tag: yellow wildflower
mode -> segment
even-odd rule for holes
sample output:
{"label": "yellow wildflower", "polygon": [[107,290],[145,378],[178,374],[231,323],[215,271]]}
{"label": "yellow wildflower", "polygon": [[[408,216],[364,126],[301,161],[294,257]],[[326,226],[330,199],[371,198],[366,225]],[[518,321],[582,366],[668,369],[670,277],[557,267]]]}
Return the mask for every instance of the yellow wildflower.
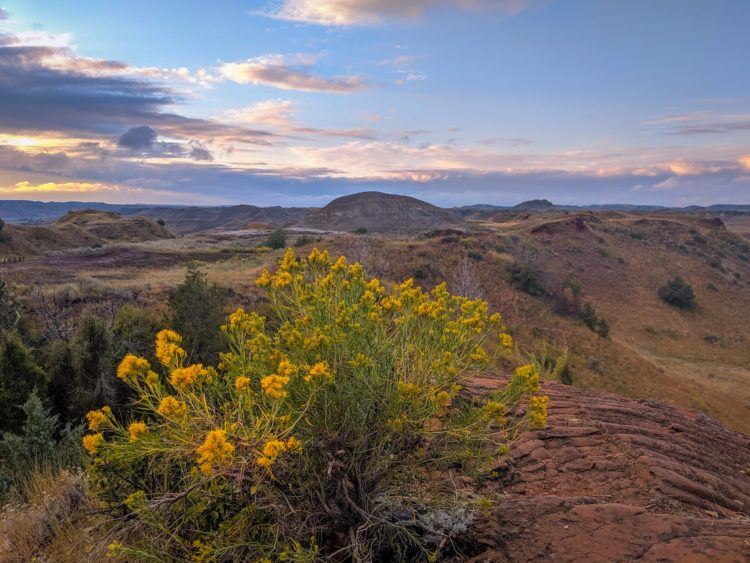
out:
{"label": "yellow wildflower", "polygon": [[225,331],[229,329],[235,331],[241,331],[247,333],[254,333],[259,332],[263,328],[265,321],[264,317],[261,316],[254,312],[248,313],[242,308],[239,308],[228,317],[228,323],[222,327]]}
{"label": "yellow wildflower", "polygon": [[256,462],[263,467],[270,468],[281,454],[288,451],[293,452],[301,450],[301,441],[295,437],[292,436],[285,441],[274,439],[270,440],[265,444],[261,454],[257,458]]}
{"label": "yellow wildflower", "polygon": [[527,412],[532,428],[539,429],[545,428],[547,424],[547,409],[549,400],[548,396],[535,396],[530,398],[530,403]]}
{"label": "yellow wildflower", "polygon": [[308,257],[308,261],[309,261],[311,265],[320,264],[326,266],[330,265],[330,256],[327,250],[322,252],[315,248],[314,248],[311,253]]}
{"label": "yellow wildflower", "polygon": [[110,542],[107,548],[106,558],[113,559],[119,557],[122,553],[124,549],[124,545],[119,541],[115,540]]}
{"label": "yellow wildflower", "polygon": [[529,393],[534,393],[539,390],[540,380],[540,376],[535,366],[531,364],[527,364],[518,367],[515,371],[511,379],[511,384],[516,387]]}
{"label": "yellow wildflower", "polygon": [[164,365],[172,365],[178,363],[184,359],[186,355],[186,351],[179,346],[182,342],[182,337],[174,331],[168,329],[164,329],[157,334],[155,345],[155,355]]}
{"label": "yellow wildflower", "polygon": [[235,387],[238,392],[244,391],[250,388],[251,379],[245,376],[238,376],[235,381]]}
{"label": "yellow wildflower", "polygon": [[136,421],[131,423],[128,428],[129,436],[129,441],[133,442],[137,441],[140,437],[148,431],[148,427],[145,423],[140,421]]}
{"label": "yellow wildflower", "polygon": [[169,418],[178,418],[187,414],[188,408],[186,404],[178,400],[172,396],[166,396],[161,400],[157,409],[157,412],[163,416]]}
{"label": "yellow wildflower", "polygon": [[296,258],[294,250],[291,248],[287,248],[283,257],[280,263],[280,267],[281,269],[290,271],[295,269],[298,264]]}
{"label": "yellow wildflower", "polygon": [[347,262],[346,258],[342,255],[331,267],[331,272],[335,273],[336,272],[343,272],[347,267]]}
{"label": "yellow wildflower", "polygon": [[286,376],[281,376],[276,374],[272,374],[261,379],[260,383],[263,390],[267,395],[275,399],[284,399],[289,394],[283,389],[290,382],[290,377]]}
{"label": "yellow wildflower", "polygon": [[419,395],[421,389],[416,384],[400,381],[397,384],[397,389],[398,393],[402,398],[407,399],[412,399]]}
{"label": "yellow wildflower", "polygon": [[319,362],[312,366],[312,367],[304,378],[304,382],[309,382],[313,380],[326,380],[331,381],[333,378],[333,376],[325,362]]}
{"label": "yellow wildflower", "polygon": [[150,369],[150,365],[147,360],[131,354],[127,354],[120,363],[117,369],[117,377],[122,380],[128,382],[135,382],[139,376],[146,376]]}
{"label": "yellow wildflower", "polygon": [[489,361],[488,353],[480,346],[475,349],[468,357],[473,361],[479,363],[485,363]]}
{"label": "yellow wildflower", "polygon": [[500,342],[503,347],[504,348],[508,349],[512,347],[513,345],[513,339],[511,335],[507,333],[501,333],[499,337],[500,337]]}
{"label": "yellow wildflower", "polygon": [[272,281],[272,276],[268,270],[269,269],[264,269],[261,274],[256,280],[255,282],[258,287],[267,287],[271,285]]}
{"label": "yellow wildflower", "polygon": [[280,270],[275,275],[272,280],[272,286],[275,288],[279,288],[284,287],[292,283],[293,279],[292,275],[289,272]]}
{"label": "yellow wildflower", "polygon": [[211,373],[201,364],[195,364],[182,368],[177,368],[172,371],[170,379],[170,383],[181,392],[186,390],[189,386],[211,380]]}
{"label": "yellow wildflower", "polygon": [[292,436],[287,439],[286,443],[286,447],[287,451],[294,452],[301,450],[302,443],[299,439],[294,436]]}
{"label": "yellow wildflower", "polygon": [[94,455],[97,451],[99,447],[104,440],[102,433],[97,433],[93,434],[90,434],[83,437],[83,447],[90,455]]}
{"label": "yellow wildflower", "polygon": [[198,463],[203,473],[210,474],[214,465],[224,465],[229,462],[235,449],[234,445],[227,440],[226,433],[223,429],[217,429],[208,433],[202,445],[197,448],[196,452],[198,456]]}
{"label": "yellow wildflower", "polygon": [[93,431],[97,431],[104,425],[109,421],[109,416],[111,416],[111,411],[110,407],[106,406],[99,410],[90,411],[86,416],[88,422],[88,426],[89,430]]}
{"label": "yellow wildflower", "polygon": [[505,418],[506,408],[505,404],[499,401],[490,400],[483,406],[482,418],[487,421],[492,421],[499,425],[505,424],[506,420]]}

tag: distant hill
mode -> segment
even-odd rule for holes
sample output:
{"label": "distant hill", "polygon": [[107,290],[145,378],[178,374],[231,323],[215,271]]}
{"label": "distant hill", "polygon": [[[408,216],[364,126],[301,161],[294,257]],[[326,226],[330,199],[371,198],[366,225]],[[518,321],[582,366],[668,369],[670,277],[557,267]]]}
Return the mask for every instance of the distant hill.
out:
{"label": "distant hill", "polygon": [[110,204],[99,202],[47,202],[24,200],[0,200],[0,218],[7,222],[12,223],[47,222],[52,221],[64,215],[69,211],[92,209],[119,212],[130,206],[117,204]]}
{"label": "distant hill", "polygon": [[312,212],[296,226],[333,231],[351,231],[361,228],[376,232],[409,232],[463,224],[463,220],[449,211],[412,197],[374,192],[364,192],[337,198],[321,209]]}
{"label": "distant hill", "polygon": [[125,214],[146,216],[155,220],[162,219],[170,230],[180,235],[215,229],[226,231],[246,229],[248,224],[263,224],[273,227],[288,226],[301,220],[311,212],[310,208],[261,207],[249,205],[237,205],[224,207],[156,207],[150,206],[130,207],[121,211]]}
{"label": "distant hill", "polygon": [[545,199],[535,199],[533,200],[525,201],[511,208],[516,211],[543,211],[552,210],[556,208],[554,204],[549,201]]}
{"label": "distant hill", "polygon": [[0,234],[0,258],[37,255],[52,251],[99,246],[110,243],[125,242],[137,242],[173,238],[175,237],[169,230],[150,219],[142,217],[124,217],[117,213],[92,209],[77,211],[71,211],[48,226],[21,226],[7,224]]}

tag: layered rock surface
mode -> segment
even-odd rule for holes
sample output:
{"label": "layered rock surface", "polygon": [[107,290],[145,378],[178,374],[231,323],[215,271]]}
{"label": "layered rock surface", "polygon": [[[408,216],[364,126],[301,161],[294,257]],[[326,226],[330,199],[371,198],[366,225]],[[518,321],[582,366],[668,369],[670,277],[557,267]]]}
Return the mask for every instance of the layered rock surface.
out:
{"label": "layered rock surface", "polygon": [[[478,561],[532,561],[540,560],[573,561],[750,561],[750,437],[727,429],[704,414],[653,401],[627,399],[613,395],[573,388],[556,383],[545,383],[544,392],[550,396],[549,428],[521,435],[506,461],[496,468],[497,479],[488,486],[498,489],[502,497],[488,516],[477,521],[470,532],[463,552]],[[497,388],[498,381],[490,376],[475,380],[476,390]]]}

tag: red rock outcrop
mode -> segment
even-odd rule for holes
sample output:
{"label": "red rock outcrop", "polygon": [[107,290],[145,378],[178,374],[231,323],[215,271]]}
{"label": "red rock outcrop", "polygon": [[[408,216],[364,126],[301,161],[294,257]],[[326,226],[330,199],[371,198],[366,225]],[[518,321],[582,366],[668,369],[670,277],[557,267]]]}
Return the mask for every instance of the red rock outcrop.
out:
{"label": "red rock outcrop", "polygon": [[[548,429],[523,434],[514,445],[507,460],[496,468],[496,480],[486,485],[500,490],[502,500],[494,505],[489,516],[474,523],[462,551],[476,561],[676,561],[750,561],[750,437],[725,428],[704,414],[653,401],[628,399],[604,393],[573,388],[556,383],[544,383],[544,392],[550,396]],[[476,380],[476,389],[497,387],[498,379],[487,377]]]}

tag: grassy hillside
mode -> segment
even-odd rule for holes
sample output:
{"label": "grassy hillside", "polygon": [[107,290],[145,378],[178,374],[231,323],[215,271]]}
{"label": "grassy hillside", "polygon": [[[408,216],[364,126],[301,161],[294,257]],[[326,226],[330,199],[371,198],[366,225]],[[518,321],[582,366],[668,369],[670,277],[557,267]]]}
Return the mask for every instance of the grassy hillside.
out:
{"label": "grassy hillside", "polygon": [[96,247],[115,242],[139,242],[174,238],[173,234],[164,227],[149,219],[142,217],[125,218],[118,214],[110,211],[90,210],[71,211],[48,226],[26,226],[6,225],[0,235],[0,258],[28,257],[54,251],[67,250],[84,247]]}

